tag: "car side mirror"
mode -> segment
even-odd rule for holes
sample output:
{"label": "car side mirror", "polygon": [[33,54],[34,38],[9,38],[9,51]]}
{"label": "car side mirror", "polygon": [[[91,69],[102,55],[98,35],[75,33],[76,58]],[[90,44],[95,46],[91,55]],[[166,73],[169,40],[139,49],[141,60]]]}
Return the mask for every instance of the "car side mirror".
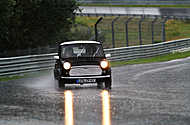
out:
{"label": "car side mirror", "polygon": [[106,58],[110,58],[111,56],[111,54],[106,54],[105,56]]}
{"label": "car side mirror", "polygon": [[54,56],[54,58],[55,60],[59,60],[59,56]]}

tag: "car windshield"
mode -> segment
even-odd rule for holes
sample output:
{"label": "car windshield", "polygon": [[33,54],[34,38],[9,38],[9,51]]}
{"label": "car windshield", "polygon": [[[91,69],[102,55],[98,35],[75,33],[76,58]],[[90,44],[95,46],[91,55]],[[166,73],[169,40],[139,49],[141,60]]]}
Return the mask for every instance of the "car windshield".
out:
{"label": "car windshield", "polygon": [[62,46],[61,51],[61,56],[62,58],[77,57],[102,57],[104,56],[103,51],[103,49],[101,45],[99,44],[95,44],[89,43],[91,44],[76,44],[66,45]]}

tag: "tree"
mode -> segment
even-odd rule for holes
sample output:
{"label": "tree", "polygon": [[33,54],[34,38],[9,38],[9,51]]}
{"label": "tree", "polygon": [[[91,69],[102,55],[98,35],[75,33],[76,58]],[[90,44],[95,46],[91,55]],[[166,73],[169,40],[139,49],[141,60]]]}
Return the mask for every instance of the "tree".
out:
{"label": "tree", "polygon": [[5,42],[6,44],[9,40],[8,33],[9,33],[8,29],[9,23],[9,19],[11,15],[11,6],[13,3],[13,1],[9,0],[1,0],[0,3],[0,49],[1,51],[4,47],[5,49]]}
{"label": "tree", "polygon": [[[17,49],[15,48],[21,49],[31,47],[43,46],[49,44],[54,44],[56,40],[60,40],[59,37],[60,32],[64,33],[64,37],[60,37],[63,39],[61,40],[67,40],[67,34],[70,30],[70,28],[74,20],[75,15],[74,12],[78,7],[76,1],[74,0],[12,0],[12,4],[11,5],[13,9],[11,9],[11,13],[9,13],[8,19],[9,24],[6,28],[8,27],[8,41],[6,44],[6,48],[11,49]],[[3,3],[3,5],[7,7],[8,6]],[[3,42],[3,40],[0,41]]]}

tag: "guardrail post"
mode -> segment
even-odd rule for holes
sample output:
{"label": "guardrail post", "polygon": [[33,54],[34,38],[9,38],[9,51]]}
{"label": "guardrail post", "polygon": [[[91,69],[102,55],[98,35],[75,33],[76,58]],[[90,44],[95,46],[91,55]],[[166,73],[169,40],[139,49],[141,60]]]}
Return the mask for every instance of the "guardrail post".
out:
{"label": "guardrail post", "polygon": [[115,36],[114,27],[114,23],[120,18],[118,17],[117,17],[113,19],[112,24],[112,47],[115,48]]}
{"label": "guardrail post", "polygon": [[141,25],[144,19],[144,16],[141,16],[141,19],[139,21],[139,41],[141,46],[142,44],[142,34],[140,33],[142,33],[141,29]]}
{"label": "guardrail post", "polygon": [[168,17],[165,17],[163,21],[162,22],[162,41],[165,42],[166,40],[165,25],[165,24],[168,19]]}
{"label": "guardrail post", "polygon": [[129,42],[128,29],[128,24],[133,18],[134,17],[129,17],[125,23],[126,36],[126,46],[128,47],[129,46]]}
{"label": "guardrail post", "polygon": [[152,44],[156,43],[154,41],[154,25],[158,18],[157,15],[151,23],[151,27],[152,35]]}
{"label": "guardrail post", "polygon": [[95,41],[98,41],[98,33],[97,26],[101,21],[103,18],[104,17],[100,17],[97,21],[95,25]]}

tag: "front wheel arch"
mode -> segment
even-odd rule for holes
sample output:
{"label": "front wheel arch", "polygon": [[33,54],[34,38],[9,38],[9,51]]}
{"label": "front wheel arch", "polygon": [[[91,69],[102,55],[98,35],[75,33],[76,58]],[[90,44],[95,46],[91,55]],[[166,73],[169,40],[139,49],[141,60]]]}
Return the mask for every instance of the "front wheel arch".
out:
{"label": "front wheel arch", "polygon": [[109,78],[105,80],[105,88],[111,89],[112,85],[112,81],[111,78]]}

